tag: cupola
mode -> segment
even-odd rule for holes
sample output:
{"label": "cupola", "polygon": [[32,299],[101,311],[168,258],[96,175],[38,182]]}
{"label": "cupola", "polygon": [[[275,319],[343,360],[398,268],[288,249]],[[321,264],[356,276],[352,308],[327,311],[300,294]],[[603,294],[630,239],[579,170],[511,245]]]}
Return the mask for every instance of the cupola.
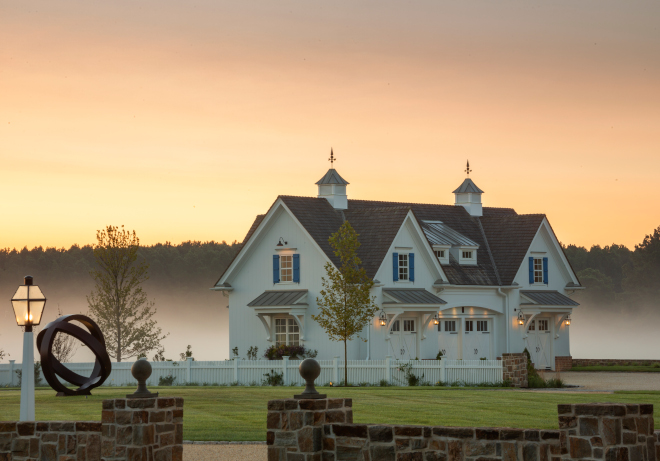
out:
{"label": "cupola", "polygon": [[455,206],[463,206],[471,216],[478,217],[483,215],[481,199],[481,194],[485,193],[478,187],[469,177],[469,173],[472,171],[469,166],[469,162],[468,160],[466,171],[468,177],[463,182],[457,189],[452,192],[455,194]]}
{"label": "cupola", "polygon": [[348,208],[347,200],[346,187],[349,183],[342,178],[334,168],[333,165],[335,159],[332,149],[330,159],[331,167],[321,179],[316,183],[318,186],[318,198],[325,198],[335,209],[344,210]]}

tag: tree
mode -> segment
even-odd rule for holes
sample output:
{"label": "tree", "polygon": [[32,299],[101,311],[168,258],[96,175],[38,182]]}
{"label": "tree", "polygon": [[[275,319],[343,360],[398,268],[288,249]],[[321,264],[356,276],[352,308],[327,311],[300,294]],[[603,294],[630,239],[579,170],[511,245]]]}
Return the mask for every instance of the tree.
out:
{"label": "tree", "polygon": [[[52,350],[54,356],[59,362],[64,363],[69,362],[79,347],[79,344],[74,337],[60,331],[56,335],[53,341]],[[61,310],[58,305],[58,318],[63,315]]]}
{"label": "tree", "polygon": [[138,260],[139,239],[134,231],[130,232],[113,226],[107,226],[105,230],[97,231],[97,244],[94,248],[94,255],[98,268],[91,270],[90,274],[95,282],[95,286],[87,299],[91,315],[99,325],[105,337],[109,355],[119,362],[126,358],[139,356],[160,347],[160,342],[166,337],[153,318],[157,311],[153,302],[148,301],[147,296],[140,285],[148,279],[148,263]]}
{"label": "tree", "polygon": [[[193,353],[191,347],[191,345],[188,345],[186,349],[183,353],[180,353],[180,359],[181,361],[185,361],[188,359],[186,358],[191,358],[193,357]],[[194,357],[193,360],[194,362]]]}
{"label": "tree", "polygon": [[0,349],[0,361],[4,359],[5,355],[5,354],[4,350]]}
{"label": "tree", "polygon": [[347,342],[356,337],[361,340],[367,341],[359,335],[377,312],[378,308],[375,304],[375,297],[370,297],[370,291],[374,284],[373,280],[368,277],[364,268],[360,267],[361,261],[357,255],[357,251],[360,245],[357,234],[348,221],[345,221],[338,231],[329,238],[329,242],[341,263],[338,269],[330,262],[326,263],[325,268],[327,276],[322,278],[322,284],[323,288],[320,292],[321,297],[316,299],[320,311],[318,315],[312,315],[312,319],[319,323],[332,341],[344,341],[344,386],[348,383],[347,368]]}

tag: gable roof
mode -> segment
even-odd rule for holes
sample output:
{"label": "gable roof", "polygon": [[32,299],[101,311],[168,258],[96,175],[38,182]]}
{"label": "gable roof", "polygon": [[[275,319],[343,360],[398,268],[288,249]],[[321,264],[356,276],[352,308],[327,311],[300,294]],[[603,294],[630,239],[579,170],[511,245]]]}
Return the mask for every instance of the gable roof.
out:
{"label": "gable roof", "polygon": [[482,217],[480,221],[487,236],[490,249],[496,264],[503,285],[510,285],[513,281],[534,238],[541,225],[545,215],[541,214],[531,214],[525,215]]}
{"label": "gable roof", "polygon": [[531,300],[533,303],[521,303],[521,305],[559,306],[579,306],[579,303],[564,295],[555,290],[521,290],[520,294]]}
{"label": "gable roof", "polygon": [[[324,198],[289,196],[278,196],[279,200],[287,207],[333,264],[339,267],[340,263],[328,241],[329,237],[340,228],[344,220],[348,220],[359,235],[361,244],[358,254],[369,277],[373,278],[383,262],[394,239],[410,210],[425,234],[431,222],[441,222],[444,228],[479,247],[477,265],[462,265],[450,254],[449,264],[443,264],[442,269],[451,285],[487,285],[492,286],[511,285],[536,234],[545,216],[541,214],[519,215],[511,208],[483,207],[483,217],[472,217],[462,206],[358,200],[348,200],[348,209],[337,210]],[[265,215],[259,215],[248,232],[239,253],[264,219]],[[432,246],[434,239],[427,235],[427,239]]]}

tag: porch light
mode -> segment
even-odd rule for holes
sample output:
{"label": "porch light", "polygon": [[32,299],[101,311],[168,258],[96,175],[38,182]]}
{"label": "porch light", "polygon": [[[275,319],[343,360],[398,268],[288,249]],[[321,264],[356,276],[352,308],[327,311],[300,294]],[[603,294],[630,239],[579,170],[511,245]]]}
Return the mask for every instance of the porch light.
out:
{"label": "porch light", "polygon": [[280,237],[276,246],[278,247],[282,247],[288,243],[289,242],[284,241],[282,237]]}
{"label": "porch light", "polygon": [[565,320],[565,325],[569,326],[571,324],[571,320],[570,315],[567,315],[566,319]]}
{"label": "porch light", "polygon": [[379,322],[381,326],[386,326],[387,322],[387,317],[383,310],[381,312],[379,318]]}
{"label": "porch light", "polygon": [[518,324],[522,326],[523,325],[525,320],[524,316],[522,312],[519,312],[518,317]]}
{"label": "porch light", "polygon": [[433,319],[434,326],[435,325],[439,325],[440,321],[439,316],[438,318],[438,314],[436,314]]}

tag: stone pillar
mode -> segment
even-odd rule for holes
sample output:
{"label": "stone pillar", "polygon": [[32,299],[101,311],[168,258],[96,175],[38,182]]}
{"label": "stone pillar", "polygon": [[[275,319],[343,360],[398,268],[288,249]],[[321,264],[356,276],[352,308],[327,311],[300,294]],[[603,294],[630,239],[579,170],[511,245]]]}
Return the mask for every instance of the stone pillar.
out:
{"label": "stone pillar", "polygon": [[653,404],[615,404],[601,403],[599,404],[584,404],[558,405],[561,454],[563,459],[580,459],[589,458],[610,461],[656,461],[653,413]]}
{"label": "stone pillar", "polygon": [[267,429],[268,461],[320,461],[323,448],[323,425],[327,423],[353,423],[352,399],[305,399],[299,400],[291,399],[268,401]]}
{"label": "stone pillar", "polygon": [[159,398],[117,399],[103,401],[102,422],[102,456],[104,461],[182,461],[183,447],[183,398],[157,397]]}
{"label": "stone pillar", "polygon": [[565,371],[569,371],[572,367],[572,356],[556,356],[555,359],[555,371],[558,372]]}
{"label": "stone pillar", "polygon": [[503,380],[511,382],[513,387],[524,388],[528,387],[527,358],[524,353],[502,353],[503,376]]}

